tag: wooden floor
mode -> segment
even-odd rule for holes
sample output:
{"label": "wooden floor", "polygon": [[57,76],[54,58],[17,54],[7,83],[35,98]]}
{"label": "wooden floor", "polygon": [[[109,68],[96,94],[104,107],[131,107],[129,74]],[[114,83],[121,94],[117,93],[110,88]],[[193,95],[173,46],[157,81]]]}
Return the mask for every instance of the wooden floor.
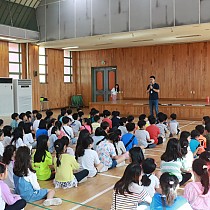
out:
{"label": "wooden floor", "polygon": [[[119,179],[122,175],[124,171],[126,166],[125,167],[121,167],[110,170],[108,172],[104,172],[99,174],[93,178],[89,178],[86,182],[79,184],[77,188],[67,189],[66,190],[60,189],[56,189],[56,196],[62,198],[63,202],[62,206],[55,207],[51,207],[45,208],[42,204],[43,201],[27,204],[25,210],[30,210],[53,209],[71,210],[80,209],[78,210],[87,209],[101,209],[106,210],[110,209],[111,204],[112,200],[112,192],[113,186]],[[164,152],[167,141],[163,145],[159,145],[154,149],[146,150],[145,155],[146,157],[150,157],[155,159],[158,166],[157,170],[159,170],[160,160],[160,155]],[[190,131],[194,129],[196,125],[201,124],[201,121],[193,121],[182,120],[180,123],[180,127],[182,131],[185,130]],[[54,188],[52,182],[53,181],[40,181],[40,186],[44,188]],[[183,188],[178,189],[178,194],[183,194]]]}

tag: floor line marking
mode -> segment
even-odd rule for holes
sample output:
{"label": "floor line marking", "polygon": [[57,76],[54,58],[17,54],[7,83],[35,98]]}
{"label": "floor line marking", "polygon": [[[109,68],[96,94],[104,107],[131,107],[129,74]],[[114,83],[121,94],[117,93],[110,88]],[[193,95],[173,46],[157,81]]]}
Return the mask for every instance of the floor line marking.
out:
{"label": "floor line marking", "polygon": [[91,206],[87,205],[80,204],[82,203],[72,201],[62,198],[62,202],[63,201],[75,204],[86,207],[87,208],[93,209],[102,210],[102,209]]}
{"label": "floor line marking", "polygon": [[[100,196],[113,189],[114,187],[114,185],[112,185],[112,186],[100,192],[86,200],[80,203],[83,205],[91,201]],[[78,205],[70,209],[73,210],[77,209],[81,207],[81,205]]]}
{"label": "floor line marking", "polygon": [[98,175],[110,177],[117,178],[121,179],[120,178],[122,177],[113,175],[108,174],[98,173]]}
{"label": "floor line marking", "polygon": [[38,204],[30,202],[27,203],[29,204],[43,209],[49,210],[53,210],[50,208],[48,208],[44,206],[42,206]]}
{"label": "floor line marking", "polygon": [[178,128],[182,128],[192,124],[196,122],[197,121],[194,121],[192,122]]}

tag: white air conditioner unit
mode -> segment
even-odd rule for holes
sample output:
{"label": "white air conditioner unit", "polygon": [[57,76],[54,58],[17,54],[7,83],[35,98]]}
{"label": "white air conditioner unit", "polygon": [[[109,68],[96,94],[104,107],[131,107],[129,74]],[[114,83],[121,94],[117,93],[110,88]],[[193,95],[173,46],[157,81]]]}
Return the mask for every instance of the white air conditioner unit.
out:
{"label": "white air conditioner unit", "polygon": [[15,79],[13,80],[14,94],[14,108],[15,112],[20,113],[28,111],[32,111],[32,81],[27,79]]}
{"label": "white air conditioner unit", "polygon": [[13,88],[13,82],[12,78],[0,78],[0,116],[10,116],[14,111],[14,105]]}

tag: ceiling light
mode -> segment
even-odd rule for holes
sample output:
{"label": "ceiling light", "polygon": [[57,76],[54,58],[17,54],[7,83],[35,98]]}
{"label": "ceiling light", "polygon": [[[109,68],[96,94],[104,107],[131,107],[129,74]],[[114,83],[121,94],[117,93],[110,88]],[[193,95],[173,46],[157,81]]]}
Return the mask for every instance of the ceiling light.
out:
{"label": "ceiling light", "polygon": [[76,49],[80,47],[78,46],[72,46],[63,48],[61,48],[65,50],[68,49]]}
{"label": "ceiling light", "polygon": [[13,38],[0,36],[1,41],[2,40],[15,41],[17,39]]}

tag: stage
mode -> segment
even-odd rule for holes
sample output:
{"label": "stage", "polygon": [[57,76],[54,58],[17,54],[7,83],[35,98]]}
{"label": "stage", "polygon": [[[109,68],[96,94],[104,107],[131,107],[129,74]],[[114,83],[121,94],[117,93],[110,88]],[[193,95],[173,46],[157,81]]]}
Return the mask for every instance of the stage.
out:
{"label": "stage", "polygon": [[[203,116],[210,115],[210,105],[203,101],[185,101],[165,100],[161,100],[160,98],[159,103],[159,111],[167,114],[169,118],[171,113],[176,113],[177,115],[177,119],[194,120],[199,120],[201,121]],[[106,109],[110,111],[112,111],[116,110],[120,112],[121,116],[127,116],[130,114],[135,115],[133,116],[138,116],[143,113],[149,115],[149,109],[148,100],[118,100],[115,102],[110,101],[106,102],[89,102],[89,109],[93,108],[93,107],[97,109],[101,112]]]}

